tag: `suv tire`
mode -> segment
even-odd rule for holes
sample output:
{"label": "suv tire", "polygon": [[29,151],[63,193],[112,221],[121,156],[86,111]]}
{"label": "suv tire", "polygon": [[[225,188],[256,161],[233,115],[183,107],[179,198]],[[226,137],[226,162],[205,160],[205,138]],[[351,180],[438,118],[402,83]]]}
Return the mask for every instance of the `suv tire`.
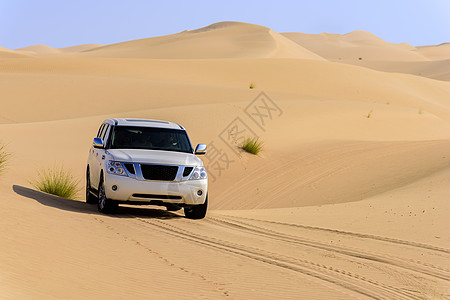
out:
{"label": "suv tire", "polygon": [[205,200],[204,204],[199,205],[195,205],[187,207],[184,208],[185,217],[189,219],[203,219],[206,215],[208,203],[208,196],[206,196],[206,200]]}
{"label": "suv tire", "polygon": [[98,202],[97,200],[98,206],[98,211],[106,214],[115,212],[118,206],[118,204],[112,200],[108,199],[106,196],[103,178],[100,179],[100,180],[98,192]]}

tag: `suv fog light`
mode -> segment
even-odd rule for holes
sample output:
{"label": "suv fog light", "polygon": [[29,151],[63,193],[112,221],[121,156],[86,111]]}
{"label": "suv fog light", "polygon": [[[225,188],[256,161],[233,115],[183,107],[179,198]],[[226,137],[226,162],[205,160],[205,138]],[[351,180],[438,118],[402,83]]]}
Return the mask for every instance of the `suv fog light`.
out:
{"label": "suv fog light", "polygon": [[113,191],[117,191],[118,188],[117,185],[113,185],[112,188]]}
{"label": "suv fog light", "polygon": [[198,196],[200,196],[204,193],[203,192],[202,190],[198,190],[197,193]]}

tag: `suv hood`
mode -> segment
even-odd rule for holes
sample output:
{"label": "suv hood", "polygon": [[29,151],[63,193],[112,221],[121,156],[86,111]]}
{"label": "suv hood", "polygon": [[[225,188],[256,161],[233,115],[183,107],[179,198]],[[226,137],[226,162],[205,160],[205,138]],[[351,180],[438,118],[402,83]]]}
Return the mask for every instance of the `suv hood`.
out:
{"label": "suv hood", "polygon": [[107,151],[111,158],[109,159],[122,162],[143,163],[161,164],[178,165],[183,165],[196,166],[203,165],[202,160],[193,154],[189,153],[155,150],[127,149],[108,149]]}

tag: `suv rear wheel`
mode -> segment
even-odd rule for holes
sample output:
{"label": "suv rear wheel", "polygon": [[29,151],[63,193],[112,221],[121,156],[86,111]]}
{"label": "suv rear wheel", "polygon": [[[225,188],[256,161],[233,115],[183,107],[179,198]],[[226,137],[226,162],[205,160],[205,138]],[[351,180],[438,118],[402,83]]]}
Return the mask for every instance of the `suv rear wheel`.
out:
{"label": "suv rear wheel", "polygon": [[106,196],[103,178],[100,179],[100,180],[98,192],[98,211],[106,214],[109,213],[113,213],[117,210],[118,204],[112,200],[108,199]]}
{"label": "suv rear wheel", "polygon": [[184,208],[184,211],[186,218],[193,219],[203,219],[206,215],[208,203],[208,197],[207,195],[204,204],[199,205],[195,205],[187,207]]}

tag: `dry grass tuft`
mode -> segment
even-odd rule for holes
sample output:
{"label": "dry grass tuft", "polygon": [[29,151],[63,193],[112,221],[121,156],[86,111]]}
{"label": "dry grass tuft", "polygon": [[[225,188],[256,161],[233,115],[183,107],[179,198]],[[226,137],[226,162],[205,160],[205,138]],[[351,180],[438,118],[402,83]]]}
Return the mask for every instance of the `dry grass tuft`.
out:
{"label": "dry grass tuft", "polygon": [[55,167],[53,168],[43,169],[38,171],[38,178],[34,181],[30,182],[34,187],[40,191],[51,194],[61,197],[69,199],[73,199],[80,190],[79,185],[79,180],[75,178],[70,172],[66,170],[62,167]]}
{"label": "dry grass tuft", "polygon": [[263,147],[263,142],[260,141],[259,138],[250,138],[250,137],[245,139],[242,145],[242,149],[249,153],[256,155],[258,155],[261,151]]}

